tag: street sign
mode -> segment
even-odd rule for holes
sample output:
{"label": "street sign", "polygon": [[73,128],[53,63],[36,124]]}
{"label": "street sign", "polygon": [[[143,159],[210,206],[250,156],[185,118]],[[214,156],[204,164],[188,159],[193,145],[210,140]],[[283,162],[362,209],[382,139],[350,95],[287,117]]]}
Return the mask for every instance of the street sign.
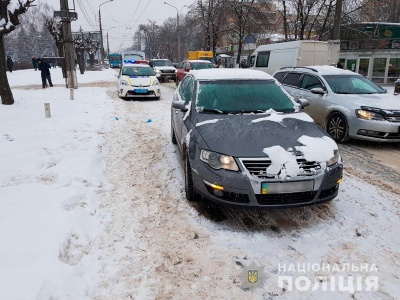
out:
{"label": "street sign", "polygon": [[54,18],[56,18],[64,20],[72,21],[76,21],[78,18],[77,12],[73,12],[59,11],[54,11]]}

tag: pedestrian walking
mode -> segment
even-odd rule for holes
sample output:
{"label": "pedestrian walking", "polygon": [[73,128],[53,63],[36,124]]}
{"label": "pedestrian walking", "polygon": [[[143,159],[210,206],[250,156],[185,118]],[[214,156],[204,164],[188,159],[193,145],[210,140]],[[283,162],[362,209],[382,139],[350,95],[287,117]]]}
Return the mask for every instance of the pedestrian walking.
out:
{"label": "pedestrian walking", "polygon": [[7,61],[6,59],[7,67],[10,73],[12,72],[13,68],[13,61],[11,57],[9,56],[7,56]]}
{"label": "pedestrian walking", "polygon": [[51,78],[50,68],[51,68],[48,62],[47,63],[44,59],[38,58],[37,61],[39,70],[41,71],[42,87],[45,88],[47,87],[47,80],[51,88],[53,86]]}
{"label": "pedestrian walking", "polygon": [[35,70],[36,72],[38,68],[37,60],[34,55],[33,57],[32,55],[32,63],[33,67]]}

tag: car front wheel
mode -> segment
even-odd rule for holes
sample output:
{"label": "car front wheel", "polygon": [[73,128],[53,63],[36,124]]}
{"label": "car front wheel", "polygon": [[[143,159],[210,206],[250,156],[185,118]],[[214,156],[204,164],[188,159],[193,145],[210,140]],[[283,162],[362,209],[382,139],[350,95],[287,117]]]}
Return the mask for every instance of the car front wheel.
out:
{"label": "car front wheel", "polygon": [[185,189],[186,199],[191,202],[193,201],[197,201],[199,198],[198,194],[195,192],[193,184],[193,180],[191,167],[189,161],[188,154],[187,156],[184,163],[185,175]]}
{"label": "car front wheel", "polygon": [[348,138],[348,126],[347,121],[344,115],[338,112],[333,112],[329,117],[327,121],[327,126],[326,130],[331,137],[337,142],[344,142],[349,139]]}

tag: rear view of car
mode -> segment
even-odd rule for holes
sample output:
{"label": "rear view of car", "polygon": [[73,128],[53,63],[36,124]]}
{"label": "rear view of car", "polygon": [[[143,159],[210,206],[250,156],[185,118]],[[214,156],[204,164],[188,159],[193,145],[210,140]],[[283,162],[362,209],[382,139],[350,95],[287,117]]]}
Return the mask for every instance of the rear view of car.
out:
{"label": "rear view of car", "polygon": [[149,65],[141,64],[124,64],[122,67],[118,76],[118,96],[121,98],[147,98],[160,99],[161,95],[160,84],[154,73],[153,69]]}
{"label": "rear view of car", "polygon": [[180,67],[177,71],[176,85],[178,86],[180,81],[182,81],[186,74],[192,70],[196,70],[209,69],[215,68],[214,64],[212,62],[204,60],[186,60],[188,61],[183,61]]}

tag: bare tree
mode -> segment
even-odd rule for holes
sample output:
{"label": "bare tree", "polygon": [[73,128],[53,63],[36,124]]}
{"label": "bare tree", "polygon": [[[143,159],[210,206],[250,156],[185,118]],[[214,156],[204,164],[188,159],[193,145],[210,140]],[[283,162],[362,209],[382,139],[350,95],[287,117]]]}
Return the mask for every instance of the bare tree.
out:
{"label": "bare tree", "polygon": [[10,87],[6,73],[6,57],[4,41],[4,36],[16,29],[16,28],[20,23],[19,16],[25,13],[35,0],[21,0],[17,2],[9,0],[2,0],[0,3],[0,20],[3,20],[0,24],[0,91],[0,96],[2,100],[2,104],[8,105],[12,105],[14,101],[13,95]]}
{"label": "bare tree", "polygon": [[215,52],[216,47],[219,40],[227,31],[227,29],[225,25],[226,21],[226,11],[223,9],[225,8],[228,0],[197,0],[191,7],[190,13],[191,17],[201,25],[203,29],[204,37],[204,49]]}
{"label": "bare tree", "polygon": [[[45,25],[47,29],[53,38],[57,48],[59,58],[60,57],[64,57],[64,40],[62,28],[62,22],[58,21],[53,18],[47,18],[45,21]],[[67,75],[64,58],[61,62],[61,63],[63,78],[67,78]]]}

